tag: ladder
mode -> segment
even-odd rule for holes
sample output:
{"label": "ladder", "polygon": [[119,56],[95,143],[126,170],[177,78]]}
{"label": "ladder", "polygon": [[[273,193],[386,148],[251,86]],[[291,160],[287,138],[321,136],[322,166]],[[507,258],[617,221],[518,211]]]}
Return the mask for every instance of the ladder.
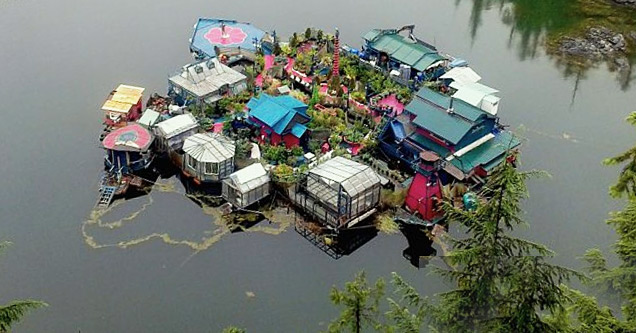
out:
{"label": "ladder", "polygon": [[98,208],[105,208],[109,206],[112,201],[116,191],[117,187],[115,186],[109,186],[103,185],[100,189],[100,193],[99,198],[96,204],[97,209]]}

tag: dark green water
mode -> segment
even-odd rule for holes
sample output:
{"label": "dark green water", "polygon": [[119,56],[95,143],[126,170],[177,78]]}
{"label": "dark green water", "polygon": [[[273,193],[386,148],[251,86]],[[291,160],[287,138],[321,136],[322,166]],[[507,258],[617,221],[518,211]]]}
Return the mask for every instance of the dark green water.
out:
{"label": "dark green water", "polygon": [[[401,257],[407,243],[403,235],[380,235],[351,255],[334,261],[291,230],[275,236],[257,232],[226,235],[210,249],[194,255],[191,249],[154,240],[124,249],[114,247],[94,249],[86,245],[80,229],[95,202],[97,177],[102,165],[102,151],[98,148],[97,133],[101,129],[99,108],[108,91],[121,82],[144,86],[150,91],[165,92],[168,75],[190,60],[187,41],[198,16],[223,17],[251,21],[265,29],[275,28],[282,36],[311,25],[327,30],[337,26],[346,42],[359,46],[361,34],[374,27],[394,27],[415,23],[417,36],[437,44],[442,51],[468,59],[485,83],[500,89],[503,103],[500,112],[504,122],[524,129],[523,167],[546,169],[554,178],[530,183],[531,197],[525,207],[531,226],[522,235],[551,246],[558,254],[556,262],[574,267],[582,266],[576,258],[592,245],[607,249],[615,237],[603,222],[608,212],[620,206],[605,195],[618,170],[600,166],[601,159],[630,146],[636,139],[636,133],[621,120],[636,107],[636,95],[631,87],[621,88],[614,75],[601,66],[577,77],[566,75],[538,46],[530,58],[524,50],[526,37],[510,24],[497,5],[475,7],[472,2],[406,1],[368,1],[363,4],[329,0],[320,2],[274,1],[223,2],[195,1],[58,1],[11,0],[0,2],[0,114],[0,237],[15,243],[0,259],[0,302],[29,297],[47,301],[51,307],[31,313],[15,332],[213,332],[232,323],[254,332],[318,331],[337,313],[328,300],[329,287],[351,279],[362,268],[373,278],[399,272],[425,295],[444,290],[444,283],[426,269],[417,270]],[[152,204],[131,222],[116,230],[92,229],[91,233],[99,243],[117,243],[154,233],[168,233],[175,238],[199,241],[213,228],[210,218],[182,194],[154,192]],[[107,221],[138,210],[149,198],[139,197],[121,206]]]}

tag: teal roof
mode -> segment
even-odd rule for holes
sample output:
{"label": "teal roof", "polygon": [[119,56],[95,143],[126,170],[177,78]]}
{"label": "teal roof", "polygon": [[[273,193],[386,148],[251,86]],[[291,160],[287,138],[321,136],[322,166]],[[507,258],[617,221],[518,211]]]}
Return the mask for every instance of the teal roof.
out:
{"label": "teal roof", "polygon": [[416,115],[416,117],[413,121],[414,124],[429,131],[439,137],[449,142],[454,145],[458,143],[473,127],[473,123],[460,117],[450,114],[444,109],[418,98],[416,98],[405,107],[407,111]]}
{"label": "teal roof", "polygon": [[440,145],[426,137],[422,135],[417,133],[413,133],[408,137],[410,141],[416,144],[420,147],[426,150],[432,151],[436,153],[443,158],[447,157],[451,153],[448,149]]}
{"label": "teal roof", "polygon": [[300,115],[309,121],[309,117],[306,113],[308,106],[295,98],[286,95],[274,97],[264,93],[260,97],[251,99],[247,104],[249,110],[249,116],[258,120],[272,129],[278,134],[283,134],[294,119],[296,115]]}
{"label": "teal roof", "polygon": [[467,173],[476,167],[482,165],[487,171],[491,170],[502,162],[505,154],[507,150],[516,148],[520,145],[520,141],[510,132],[506,131],[502,131],[497,133],[494,138],[484,143],[465,154],[463,156],[454,158],[451,162],[454,166]]}
{"label": "teal roof", "polygon": [[368,42],[368,46],[378,51],[385,52],[392,58],[398,61],[408,65],[419,71],[423,71],[428,67],[438,61],[446,59],[434,49],[428,46],[423,43],[398,34],[397,30],[384,30],[374,29],[365,34],[363,38]]}
{"label": "teal roof", "polygon": [[307,127],[304,125],[299,123],[295,123],[297,124],[294,124],[291,130],[291,134],[298,138],[301,138],[303,134],[307,131]]}
{"label": "teal roof", "polygon": [[437,105],[443,109],[450,109],[452,100],[452,105],[453,111],[462,117],[474,122],[475,121],[479,120],[480,117],[492,117],[490,114],[464,101],[457,99],[451,97],[432,90],[428,88],[424,87],[416,93],[416,96],[433,104]]}

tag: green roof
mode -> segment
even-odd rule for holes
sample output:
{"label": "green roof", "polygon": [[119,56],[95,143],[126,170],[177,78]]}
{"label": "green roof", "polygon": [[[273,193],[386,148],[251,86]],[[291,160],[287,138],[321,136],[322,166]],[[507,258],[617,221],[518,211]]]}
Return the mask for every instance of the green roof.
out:
{"label": "green roof", "polygon": [[520,142],[511,132],[503,131],[496,134],[494,138],[484,143],[470,151],[460,157],[455,158],[450,162],[465,173],[469,172],[476,167],[482,165],[487,171],[491,170],[503,161],[503,156],[508,149],[512,149],[520,146]]}
{"label": "green roof", "polygon": [[365,34],[363,38],[368,42],[369,47],[381,52],[385,52],[392,58],[402,63],[406,64],[419,71],[423,71],[428,67],[438,61],[446,59],[436,51],[436,50],[416,41],[398,34],[396,30],[382,30],[374,29]]}
{"label": "green roof", "polygon": [[458,143],[473,127],[473,123],[451,114],[444,109],[418,98],[416,98],[405,107],[407,111],[416,115],[413,121],[414,124],[431,132],[437,136],[449,142],[454,145]]}
{"label": "green roof", "polygon": [[408,137],[409,139],[420,147],[425,149],[436,153],[443,158],[447,157],[451,153],[448,149],[438,144],[426,137],[418,133],[414,133]]}
{"label": "green roof", "polygon": [[462,117],[474,122],[478,120],[481,117],[490,117],[491,115],[484,111],[464,101],[447,96],[425,87],[416,92],[416,96],[440,107],[444,109],[449,109],[451,106],[451,99],[453,111]]}

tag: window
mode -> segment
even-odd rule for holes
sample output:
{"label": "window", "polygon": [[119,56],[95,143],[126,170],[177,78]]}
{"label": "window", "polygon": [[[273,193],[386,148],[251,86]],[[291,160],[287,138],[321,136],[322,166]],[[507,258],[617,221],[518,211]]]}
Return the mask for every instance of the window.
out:
{"label": "window", "polygon": [[208,174],[218,174],[218,163],[205,163],[205,173]]}
{"label": "window", "polygon": [[192,157],[188,155],[188,164],[192,169],[197,170],[197,160]]}

